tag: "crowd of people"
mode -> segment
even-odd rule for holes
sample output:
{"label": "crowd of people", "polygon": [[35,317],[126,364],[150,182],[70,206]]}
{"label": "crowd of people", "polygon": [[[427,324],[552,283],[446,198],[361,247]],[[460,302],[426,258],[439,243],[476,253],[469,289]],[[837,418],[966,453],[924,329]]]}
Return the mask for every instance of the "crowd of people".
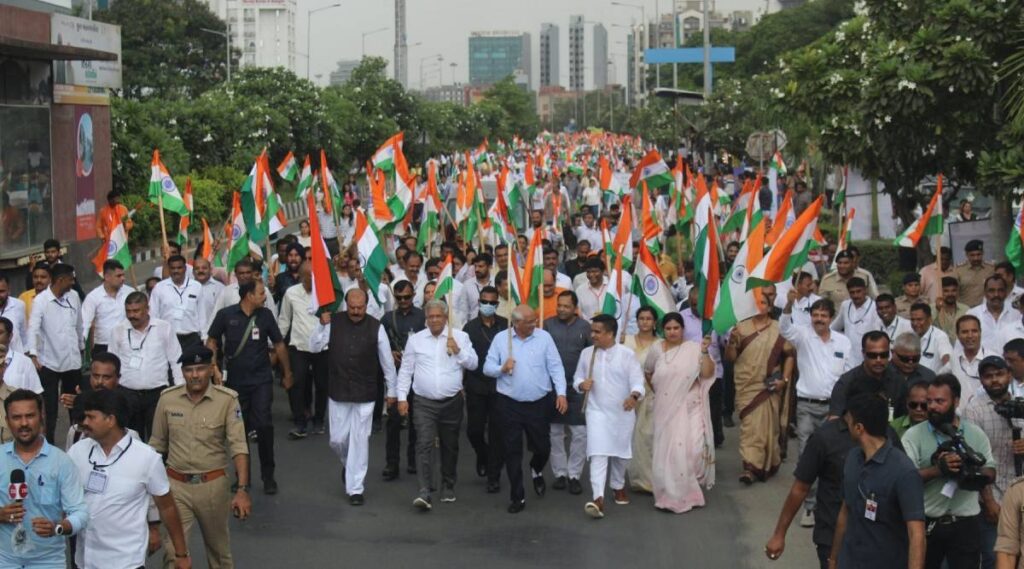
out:
{"label": "crowd of people", "polygon": [[[475,243],[452,229],[423,244],[414,234],[383,237],[390,263],[379,286],[371,287],[353,240],[351,212],[362,206],[357,188],[347,185],[341,215],[313,211],[341,289],[337,310],[315,310],[310,222],[302,220],[297,234],[280,236],[269,259],[254,254],[226,270],[168,243],[161,264],[138,290],[125,283],[125,267],[113,259],[102,265],[102,282],[86,295],[56,242],[48,242],[20,297],[0,275],[0,398],[3,402],[1,473],[16,491],[0,510],[0,566],[63,567],[67,535],[77,568],[136,568],[161,548],[167,567],[191,567],[187,535],[198,524],[209,567],[232,567],[228,517],[245,519],[252,510],[250,444],[255,442],[262,493],[277,494],[273,405],[276,381],[286,390],[291,415],[288,441],[324,436],[340,461],[339,478],[352,507],[366,504],[371,434],[381,430],[386,458],[381,483],[416,475],[410,507],[426,512],[455,500],[462,422],[487,493],[499,494],[505,477],[511,515],[526,509],[528,484],[539,499],[550,489],[580,495],[583,514],[601,520],[637,492],[653,494],[655,508],[679,514],[701,507],[717,476],[715,455],[729,428],[737,428],[741,470],[728,474],[748,486],[776,476],[795,436],[795,479],[765,552],[772,561],[782,557],[790,524],[809,527],[822,567],[1011,567],[1021,554],[1021,443],[1013,397],[1024,396],[1024,327],[1013,265],[987,263],[981,241],[966,243],[966,263],[953,266],[951,252],[902,279],[902,291],[886,291],[861,264],[856,247],[816,255],[789,280],[760,288],[759,313],[722,334],[706,332],[686,238],[672,229],[661,233],[658,269],[678,305],[665,313],[625,289],[613,311],[604,304],[612,271],[601,224],[615,232],[623,213],[588,174],[547,178],[524,232],[511,242]],[[523,267],[536,232],[544,244],[540,306],[512,303],[513,260]],[[559,225],[544,197],[555,197],[572,215]],[[662,193],[649,204],[663,222],[668,198]],[[725,268],[736,261],[740,243],[725,243]],[[57,437],[58,416],[68,412],[71,428]],[[712,185],[737,191],[731,174]],[[439,281],[447,262],[454,278],[450,286]]]}

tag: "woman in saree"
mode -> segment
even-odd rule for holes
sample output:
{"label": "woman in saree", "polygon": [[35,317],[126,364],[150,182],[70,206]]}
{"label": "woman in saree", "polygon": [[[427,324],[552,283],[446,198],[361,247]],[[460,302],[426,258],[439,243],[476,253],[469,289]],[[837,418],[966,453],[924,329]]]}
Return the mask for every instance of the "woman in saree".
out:
{"label": "woman in saree", "polygon": [[761,313],[737,324],[731,333],[723,356],[734,364],[734,378],[736,393],[736,407],[739,411],[740,427],[739,449],[744,469],[738,480],[748,485],[757,480],[764,481],[776,473],[782,460],[780,440],[782,405],[788,384],[793,372],[792,346],[781,337],[778,323],[770,318],[762,298]]}
{"label": "woman in saree", "polygon": [[713,487],[715,478],[713,433],[710,414],[709,391],[715,380],[715,365],[708,353],[711,337],[704,337],[700,343],[683,341],[683,317],[676,312],[664,315],[662,323],[665,339],[656,343],[649,349],[644,368],[649,382],[654,392],[653,416],[654,438],[652,477],[655,507],[676,513],[683,513],[706,504],[701,488],[709,489]]}
{"label": "woman in saree", "polygon": [[[653,454],[653,395],[648,381],[645,394],[638,404],[636,410],[636,421],[632,441],[633,456],[627,469],[628,477],[632,490],[648,493],[652,493],[652,477],[651,473]],[[633,350],[638,362],[643,366],[650,348],[658,339],[655,333],[657,321],[656,312],[650,307],[641,307],[635,314],[639,333],[626,336],[624,345]]]}

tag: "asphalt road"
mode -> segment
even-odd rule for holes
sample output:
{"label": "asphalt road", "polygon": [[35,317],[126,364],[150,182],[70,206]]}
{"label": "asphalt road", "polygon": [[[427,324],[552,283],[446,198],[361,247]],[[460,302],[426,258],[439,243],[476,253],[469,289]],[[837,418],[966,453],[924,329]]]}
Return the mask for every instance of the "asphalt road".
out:
{"label": "asphalt road", "polygon": [[[292,442],[285,437],[290,426],[284,391],[277,389],[274,404],[278,494],[265,497],[258,481],[253,488],[254,514],[246,522],[231,521],[232,547],[237,568],[373,567],[406,568],[434,567],[543,568],[585,567],[589,568],[676,567],[708,568],[817,567],[809,530],[793,525],[783,559],[772,563],[762,553],[792,478],[793,458],[783,464],[782,473],[768,482],[747,488],[738,483],[739,461],[736,449],[737,428],[727,430],[725,446],[717,453],[717,485],[706,494],[707,507],[676,516],[654,510],[652,496],[632,494],[632,504],[620,507],[609,501],[604,520],[592,520],[582,512],[590,487],[584,472],[584,495],[574,496],[550,488],[552,477],[547,471],[547,497],[537,498],[528,484],[526,511],[516,515],[507,514],[507,480],[503,477],[501,494],[485,494],[483,479],[475,477],[473,451],[464,435],[461,442],[457,502],[443,505],[436,497],[433,512],[421,513],[410,505],[416,493],[415,475],[403,473],[397,481],[383,482],[380,473],[384,465],[384,433],[373,433],[364,507],[351,507],[344,492],[340,463],[329,448],[326,434]],[[189,537],[195,568],[207,567],[197,527]],[[150,559],[149,568],[159,567],[158,554]]]}

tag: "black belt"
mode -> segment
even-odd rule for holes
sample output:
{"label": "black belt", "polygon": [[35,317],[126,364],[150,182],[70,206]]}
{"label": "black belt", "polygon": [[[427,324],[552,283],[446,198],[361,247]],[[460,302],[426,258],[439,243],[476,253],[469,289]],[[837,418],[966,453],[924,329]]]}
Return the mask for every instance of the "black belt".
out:
{"label": "black belt", "polygon": [[826,405],[830,404],[830,399],[816,399],[808,398],[797,396],[797,401],[800,402],[822,404]]}
{"label": "black belt", "polygon": [[972,518],[975,516],[967,516],[946,515],[938,517],[926,517],[926,523],[930,524],[947,525]]}

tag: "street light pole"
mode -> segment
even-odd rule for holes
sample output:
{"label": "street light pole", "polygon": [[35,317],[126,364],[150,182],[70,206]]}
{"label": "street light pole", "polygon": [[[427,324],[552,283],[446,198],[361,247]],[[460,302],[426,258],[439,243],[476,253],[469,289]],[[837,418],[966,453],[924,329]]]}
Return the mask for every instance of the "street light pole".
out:
{"label": "street light pole", "polygon": [[205,28],[201,28],[201,31],[223,37],[225,39],[226,47],[226,82],[230,83],[231,79],[231,45],[229,33],[230,29],[230,24],[228,24],[227,31],[223,32],[216,30]]}
{"label": "street light pole", "polygon": [[419,85],[421,90],[425,89],[423,69],[423,65],[425,61],[429,59],[441,57],[443,55],[439,53],[431,55],[420,58],[419,63],[419,72],[420,70]]}
{"label": "street light pole", "polygon": [[315,9],[307,10],[307,70],[306,77],[307,81],[310,80],[310,72],[312,55],[311,52],[311,15],[318,12],[342,6],[340,2],[334,4]]}
{"label": "street light pole", "polygon": [[[640,11],[642,19],[641,29],[645,37],[645,43],[650,43],[649,38],[649,23],[646,16],[646,7],[643,5],[614,1],[610,4],[617,6],[632,8]],[[638,44],[640,42],[635,40],[634,42],[637,55],[635,63],[637,67],[637,76],[640,87],[639,93],[646,93],[646,77],[640,77],[643,67],[640,56],[644,54],[644,47]]]}
{"label": "street light pole", "polygon": [[[703,0],[703,66],[704,100],[706,104],[710,99],[712,88],[712,72],[710,58],[710,50],[711,46],[710,37],[709,12],[709,0]],[[705,147],[704,158],[705,170],[707,173],[711,158],[709,144],[706,134],[704,139]]]}
{"label": "street light pole", "polygon": [[365,41],[367,36],[375,34],[381,32],[389,30],[391,28],[385,27],[362,33],[362,46],[361,57],[365,59]]}

